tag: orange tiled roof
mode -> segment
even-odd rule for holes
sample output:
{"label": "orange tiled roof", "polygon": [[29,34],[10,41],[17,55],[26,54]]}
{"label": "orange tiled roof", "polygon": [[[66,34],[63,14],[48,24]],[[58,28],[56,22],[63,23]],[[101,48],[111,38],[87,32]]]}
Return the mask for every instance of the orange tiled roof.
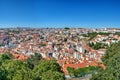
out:
{"label": "orange tiled roof", "polygon": [[100,64],[100,68],[101,66],[105,71],[106,67],[104,64],[103,64]]}
{"label": "orange tiled roof", "polygon": [[22,54],[12,54],[13,56],[19,60],[24,60],[30,57]]}
{"label": "orange tiled roof", "polygon": [[98,62],[94,61],[93,61],[88,65],[93,66],[98,66]]}

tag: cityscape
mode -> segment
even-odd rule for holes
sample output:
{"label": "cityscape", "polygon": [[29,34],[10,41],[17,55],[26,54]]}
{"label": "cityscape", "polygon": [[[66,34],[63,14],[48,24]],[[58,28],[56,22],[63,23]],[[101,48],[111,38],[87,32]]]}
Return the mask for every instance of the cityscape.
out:
{"label": "cityscape", "polygon": [[0,0],[0,80],[120,80],[120,0]]}
{"label": "cityscape", "polygon": [[[76,77],[74,76],[89,78],[83,80],[87,80],[91,78],[93,73],[94,74],[99,68],[105,70],[106,68],[105,63],[103,63],[102,59],[105,55],[107,49],[111,47],[112,44],[116,44],[119,43],[120,39],[120,28],[111,28],[97,29],[77,28],[70,28],[66,27],[64,28],[43,28],[39,29],[29,28],[13,28],[1,29],[0,32],[0,51],[1,55],[5,55],[9,53],[9,54],[13,56],[13,59],[22,61],[24,62],[25,61],[29,66],[27,67],[33,68],[34,66],[39,64],[42,60],[46,60],[49,61],[54,59],[56,64],[59,64],[61,72],[62,73],[64,74],[64,78],[69,79],[72,77]],[[84,74],[80,74],[79,70],[78,71],[78,73],[72,72],[70,71],[73,69],[84,69],[87,67],[87,68],[91,67],[89,71],[88,72],[84,72]],[[38,58],[35,58],[36,64],[32,63],[34,62],[34,57],[36,57]],[[29,60],[32,58],[33,58],[33,60]],[[8,58],[6,57],[5,57],[6,59]]]}

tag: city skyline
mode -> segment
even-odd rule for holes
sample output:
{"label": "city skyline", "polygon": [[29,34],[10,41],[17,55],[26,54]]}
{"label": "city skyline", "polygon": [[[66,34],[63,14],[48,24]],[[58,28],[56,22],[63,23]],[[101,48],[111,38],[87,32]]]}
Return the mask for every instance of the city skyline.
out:
{"label": "city skyline", "polygon": [[29,27],[42,28],[47,27],[58,28],[71,27],[75,28],[79,27],[90,28],[103,28],[108,27],[119,28],[120,24],[120,18],[119,13],[120,15],[120,8],[119,10],[120,4],[119,6],[120,1],[118,0],[68,0],[70,1],[66,0],[0,0],[0,10],[1,8],[0,15],[0,28],[8,27],[6,28],[13,27]]}

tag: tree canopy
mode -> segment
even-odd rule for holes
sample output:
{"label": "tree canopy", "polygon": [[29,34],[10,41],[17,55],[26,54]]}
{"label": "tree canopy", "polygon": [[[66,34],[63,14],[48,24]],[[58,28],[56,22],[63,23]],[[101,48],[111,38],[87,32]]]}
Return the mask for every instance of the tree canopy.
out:
{"label": "tree canopy", "polygon": [[69,67],[67,69],[69,73],[72,77],[82,77],[88,74],[92,74],[93,73],[99,69],[99,67],[89,66],[90,67],[80,68],[76,69]]}
{"label": "tree canopy", "polygon": [[63,28],[66,30],[67,30],[71,29],[68,27]]}
{"label": "tree canopy", "polygon": [[[30,69],[28,68],[26,63],[18,60],[9,60],[4,62],[2,65],[1,69],[3,70],[1,72],[3,72],[4,77],[5,76],[5,80],[28,80],[29,79],[29,80],[32,80],[32,75],[31,75]],[[5,72],[4,71],[5,71]],[[5,73],[5,74],[4,74]]]}
{"label": "tree canopy", "polygon": [[92,79],[90,80],[120,80],[120,42],[118,43],[112,44],[111,46],[107,51],[103,59],[102,58],[103,61],[106,65],[106,69],[99,72],[98,73],[98,74],[93,75]]}
{"label": "tree canopy", "polygon": [[97,36],[98,35],[105,35],[107,36],[112,33],[106,33],[102,32],[96,33],[98,32],[93,32],[91,33],[85,34],[81,34],[85,37],[89,37],[89,40],[91,40]]}
{"label": "tree canopy", "polygon": [[[48,60],[43,60],[39,63],[41,64],[37,64],[39,65],[35,67],[33,71],[34,73],[35,76],[36,74],[35,80],[41,79],[45,80],[45,73],[46,75],[46,80],[54,80],[53,78],[55,77],[56,79],[55,80],[57,79],[58,80],[64,80],[64,77],[61,71],[61,69],[58,63],[57,64],[55,60],[47,61]],[[49,76],[47,75],[50,74]],[[56,73],[56,77],[55,75]],[[61,77],[60,78],[60,76],[61,76]]]}
{"label": "tree canopy", "polygon": [[97,42],[96,44],[93,43],[89,43],[89,46],[96,50],[103,48],[106,49],[109,47],[108,44]]}
{"label": "tree canopy", "polygon": [[[0,80],[64,80],[64,75],[61,71],[61,69],[58,63],[54,60],[42,60],[41,55],[37,54],[37,53],[29,59],[25,61],[22,61],[14,59],[11,54],[7,53],[4,53],[0,55]],[[32,62],[34,66],[32,70],[31,67],[28,65],[32,64]],[[31,64],[30,62],[31,60]]]}
{"label": "tree canopy", "polygon": [[42,59],[42,56],[38,53],[33,54],[35,55],[31,55],[31,57],[26,60],[27,63],[29,68],[32,69],[34,68],[34,66],[39,64],[41,59]]}

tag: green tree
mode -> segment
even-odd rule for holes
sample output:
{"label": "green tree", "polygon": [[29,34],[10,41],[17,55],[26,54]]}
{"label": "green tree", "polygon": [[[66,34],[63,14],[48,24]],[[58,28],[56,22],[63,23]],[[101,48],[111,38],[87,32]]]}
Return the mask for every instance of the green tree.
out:
{"label": "green tree", "polygon": [[113,44],[111,46],[107,51],[104,58],[102,59],[103,61],[106,65],[106,69],[99,72],[98,73],[98,74],[93,75],[93,76],[91,80],[120,80],[120,71],[119,73],[120,69],[120,55],[119,57],[120,53],[120,41],[119,43]]}
{"label": "green tree", "polygon": [[98,32],[91,32],[93,33],[83,34],[82,35],[82,36],[87,37],[89,37],[89,41],[90,40],[94,39],[97,35],[105,35],[107,36],[112,33],[106,33],[102,32],[96,33]]}
{"label": "green tree", "polygon": [[49,70],[45,72],[44,72],[41,77],[42,80],[64,80],[64,76],[63,73],[56,71]]}
{"label": "green tree", "polygon": [[71,29],[68,27],[63,28],[66,30],[67,30]]}
{"label": "green tree", "polygon": [[27,63],[29,68],[32,69],[33,69],[36,64],[37,66],[42,58],[41,54],[37,53],[33,54],[35,55],[31,55],[31,57],[26,60]]}
{"label": "green tree", "polygon": [[2,64],[1,68],[0,69],[0,73],[1,71],[2,75],[0,75],[0,77],[4,76],[3,79],[4,80],[4,79],[7,80],[32,80],[32,77],[30,69],[28,68],[26,63],[18,60],[8,60],[3,63]]}
{"label": "green tree", "polygon": [[[62,73],[61,70],[61,69],[58,63],[54,60],[46,61],[48,60],[43,60],[38,64],[39,65],[35,67],[33,71],[33,74],[37,77],[33,78],[36,80],[40,80],[41,79],[43,75],[42,76],[43,73],[48,71],[49,70],[58,72]],[[47,75],[47,74],[46,73],[46,75]],[[52,74],[51,73],[51,75],[52,75]]]}
{"label": "green tree", "polygon": [[[30,58],[29,59],[29,60],[22,62],[24,61],[16,60],[14,59],[11,54],[3,53],[5,54],[1,54],[0,57],[1,64],[0,65],[0,80],[42,80],[40,79],[45,80],[64,80],[64,74],[62,73],[61,68],[58,63],[57,63],[55,59],[49,61],[47,60],[40,60],[42,59],[41,55],[37,54],[39,53],[35,53],[35,55]],[[29,66],[31,63],[36,66],[32,67],[34,68],[32,70]]]}
{"label": "green tree", "polygon": [[74,76],[74,68],[68,67],[67,70],[71,76]]}
{"label": "green tree", "polygon": [[9,74],[6,72],[8,71],[3,68],[5,67],[0,67],[0,80],[6,80],[7,76],[6,74]]}
{"label": "green tree", "polygon": [[7,60],[13,59],[13,56],[11,54],[7,53],[4,53],[0,55],[0,65]]}
{"label": "green tree", "polygon": [[81,68],[76,69],[69,67],[67,69],[69,73],[72,77],[82,77],[86,75],[87,74],[89,74],[95,72],[98,68],[99,67],[90,66],[89,67]]}

